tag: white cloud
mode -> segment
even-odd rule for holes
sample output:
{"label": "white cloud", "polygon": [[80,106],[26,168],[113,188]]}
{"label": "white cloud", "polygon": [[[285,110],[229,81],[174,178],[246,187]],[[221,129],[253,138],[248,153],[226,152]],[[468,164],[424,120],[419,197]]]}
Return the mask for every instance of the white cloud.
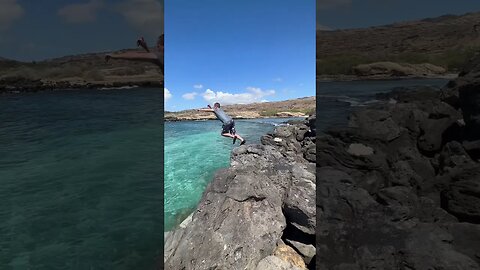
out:
{"label": "white cloud", "polygon": [[103,7],[103,0],[91,0],[90,2],[77,4],[72,4],[65,6],[58,10],[58,15],[63,18],[66,22],[73,23],[83,23],[94,22],[96,19],[98,11]]}
{"label": "white cloud", "polygon": [[155,0],[126,0],[118,6],[118,10],[133,27],[145,34],[151,35],[155,37],[160,35],[163,31],[164,21],[164,14],[163,1]]}
{"label": "white cloud", "polygon": [[15,20],[17,20],[24,15],[24,10],[20,4],[18,4],[16,0],[0,0],[0,30],[5,30],[9,28]]}
{"label": "white cloud", "polygon": [[197,84],[193,86],[195,89],[202,89],[203,87],[203,85],[201,84]]}
{"label": "white cloud", "polygon": [[318,0],[317,3],[317,9],[321,10],[325,10],[329,9],[342,7],[346,6],[350,6],[352,2],[352,0]]}
{"label": "white cloud", "polygon": [[167,102],[170,98],[171,100],[172,95],[168,89],[166,88],[164,88],[164,101]]}
{"label": "white cloud", "polygon": [[282,78],[278,77],[279,78],[274,78],[273,81],[276,82],[281,82],[284,80]]}
{"label": "white cloud", "polygon": [[187,100],[191,100],[195,99],[195,97],[199,94],[195,92],[191,92],[193,93],[186,93],[182,95],[182,98]]}
{"label": "white cloud", "polygon": [[247,87],[247,92],[241,93],[231,93],[219,91],[216,92],[208,88],[202,95],[205,101],[211,103],[218,102],[222,104],[245,104],[257,102],[262,102],[266,96],[275,95],[275,90],[263,90],[259,88],[251,87]]}

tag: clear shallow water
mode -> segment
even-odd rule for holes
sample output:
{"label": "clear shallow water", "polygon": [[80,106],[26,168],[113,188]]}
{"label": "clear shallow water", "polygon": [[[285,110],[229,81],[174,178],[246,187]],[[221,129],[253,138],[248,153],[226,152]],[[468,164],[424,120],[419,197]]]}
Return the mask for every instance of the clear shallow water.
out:
{"label": "clear shallow water", "polygon": [[[211,181],[215,171],[221,168],[228,167],[230,163],[230,153],[234,146],[231,139],[220,136],[221,128],[221,122],[215,120],[211,121],[201,121],[169,122],[165,123],[165,231],[170,230],[185,218],[196,207],[207,184]],[[273,130],[275,126],[290,119],[256,119],[254,120],[235,120],[237,133],[246,139],[248,144],[255,143],[260,143],[261,136]]]}
{"label": "clear shallow water", "polygon": [[407,79],[403,80],[380,80],[358,81],[334,82],[317,82],[317,120],[318,128],[321,130],[331,127],[345,125],[352,110],[356,108],[377,102],[375,99],[375,94],[388,92],[398,87],[411,87],[422,86],[443,87],[449,81],[446,79]]}
{"label": "clear shallow water", "polygon": [[137,89],[133,90],[93,91],[66,91],[51,93],[25,94],[0,97],[0,269],[151,269],[160,252],[163,238],[162,217],[162,166],[159,162],[162,157],[163,129],[161,123],[163,106],[160,89]]}

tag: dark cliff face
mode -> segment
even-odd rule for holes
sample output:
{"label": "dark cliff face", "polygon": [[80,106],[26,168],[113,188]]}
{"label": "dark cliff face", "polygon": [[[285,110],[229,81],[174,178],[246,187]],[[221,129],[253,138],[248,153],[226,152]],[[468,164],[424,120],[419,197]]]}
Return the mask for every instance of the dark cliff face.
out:
{"label": "dark cliff face", "polygon": [[[325,269],[480,269],[480,137],[479,133],[480,85],[479,77],[475,75],[479,65],[472,64],[459,79],[443,90],[427,88],[399,91],[377,96],[384,99],[385,103],[356,111],[351,115],[349,126],[343,129],[331,130],[317,137],[317,267]],[[447,99],[444,91],[449,90]]]}
{"label": "dark cliff face", "polygon": [[314,270],[315,242],[315,136],[314,117],[306,121],[302,121],[277,128],[274,133],[263,136],[261,145],[248,145],[235,148],[232,153],[230,167],[218,172],[203,194],[202,199],[187,225],[182,225],[177,230],[167,233],[165,247],[165,269],[304,269],[308,267]]}

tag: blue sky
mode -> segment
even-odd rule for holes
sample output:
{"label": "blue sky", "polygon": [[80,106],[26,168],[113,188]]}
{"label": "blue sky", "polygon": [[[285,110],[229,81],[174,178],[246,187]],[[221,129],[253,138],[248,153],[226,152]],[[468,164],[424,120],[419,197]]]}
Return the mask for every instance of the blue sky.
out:
{"label": "blue sky", "polygon": [[315,0],[245,0],[241,1],[207,0],[200,1],[186,0],[169,0],[165,4],[165,85],[170,94],[166,93],[166,110],[175,111],[185,109],[204,107],[217,101],[224,104],[283,100],[314,95],[315,91]]}
{"label": "blue sky", "polygon": [[144,36],[150,45],[154,45],[158,36],[163,32],[163,0],[73,0],[69,1],[63,0],[36,1],[30,0],[0,0],[0,57],[4,57],[24,61],[40,60],[55,57],[74,54],[106,51],[136,47],[136,41],[139,36]]}
{"label": "blue sky", "polygon": [[388,24],[395,22],[422,19],[432,17],[436,17],[448,14],[454,14],[459,15],[470,12],[476,12],[480,11],[480,1],[476,0],[377,0],[317,0],[317,24],[323,28],[328,29],[335,29],[358,28]]}

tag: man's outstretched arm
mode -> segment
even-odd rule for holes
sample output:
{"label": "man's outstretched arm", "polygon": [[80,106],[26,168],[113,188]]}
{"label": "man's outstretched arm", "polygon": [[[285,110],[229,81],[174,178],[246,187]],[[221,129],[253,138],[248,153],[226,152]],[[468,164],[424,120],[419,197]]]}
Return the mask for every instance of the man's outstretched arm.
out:
{"label": "man's outstretched arm", "polygon": [[214,112],[214,110],[210,108],[203,108],[201,109],[197,109],[197,111],[208,112]]}

